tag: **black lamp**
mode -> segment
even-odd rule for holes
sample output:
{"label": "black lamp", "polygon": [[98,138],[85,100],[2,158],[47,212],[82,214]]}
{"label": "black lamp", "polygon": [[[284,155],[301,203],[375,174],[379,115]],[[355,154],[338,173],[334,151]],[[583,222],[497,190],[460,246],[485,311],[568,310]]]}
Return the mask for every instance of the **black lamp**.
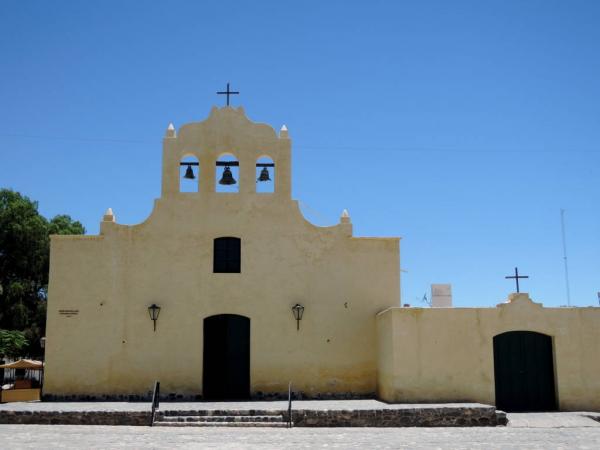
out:
{"label": "black lamp", "polygon": [[292,308],[292,310],[294,317],[297,322],[297,330],[299,330],[299,323],[301,319],[302,321],[302,318],[305,307],[299,304],[295,304]]}
{"label": "black lamp", "polygon": [[147,308],[151,319],[153,322],[153,326],[155,332],[156,330],[156,322],[158,318],[161,308],[161,307],[155,304],[153,304]]}

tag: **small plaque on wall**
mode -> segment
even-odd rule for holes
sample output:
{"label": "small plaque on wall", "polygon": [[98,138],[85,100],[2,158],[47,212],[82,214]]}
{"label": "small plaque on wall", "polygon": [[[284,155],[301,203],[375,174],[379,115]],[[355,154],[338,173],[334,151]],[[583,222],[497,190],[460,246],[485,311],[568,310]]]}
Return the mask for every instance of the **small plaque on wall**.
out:
{"label": "small plaque on wall", "polygon": [[79,310],[77,309],[59,309],[59,314],[62,316],[68,317],[72,317],[77,315],[79,314]]}

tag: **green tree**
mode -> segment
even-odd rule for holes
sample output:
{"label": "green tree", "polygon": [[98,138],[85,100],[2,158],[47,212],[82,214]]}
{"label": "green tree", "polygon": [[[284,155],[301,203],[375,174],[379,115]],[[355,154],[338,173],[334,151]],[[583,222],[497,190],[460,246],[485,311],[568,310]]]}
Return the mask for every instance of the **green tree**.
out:
{"label": "green tree", "polygon": [[48,230],[50,235],[73,235],[84,234],[85,230],[82,224],[77,221],[73,221],[69,215],[57,215],[49,222],[49,226]]}
{"label": "green tree", "polygon": [[81,223],[73,220],[68,215],[58,215],[49,221],[39,214],[37,203],[17,192],[7,189],[0,189],[0,328],[22,331],[28,343],[22,350],[31,353],[39,353],[39,339],[45,332],[46,307],[49,261],[49,234],[83,234],[85,230]]}
{"label": "green tree", "polygon": [[29,344],[23,332],[18,331],[0,330],[0,359],[7,357],[18,357],[23,348]]}

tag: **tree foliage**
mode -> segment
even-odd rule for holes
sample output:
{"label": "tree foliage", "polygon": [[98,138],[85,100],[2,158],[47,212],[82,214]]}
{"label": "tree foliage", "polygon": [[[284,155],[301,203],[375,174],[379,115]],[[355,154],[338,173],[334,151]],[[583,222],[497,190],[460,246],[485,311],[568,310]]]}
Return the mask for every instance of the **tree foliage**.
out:
{"label": "tree foliage", "polygon": [[49,262],[49,234],[84,234],[85,230],[81,223],[73,220],[67,215],[57,215],[49,221],[38,213],[38,204],[17,192],[7,189],[0,189],[0,329],[22,331],[27,343],[23,350],[31,353],[39,351],[39,338],[45,334],[46,306]]}
{"label": "tree foliage", "polygon": [[26,338],[24,332],[18,331],[0,330],[0,359],[7,357],[11,357],[11,358],[19,356],[23,348],[27,346],[28,342]]}

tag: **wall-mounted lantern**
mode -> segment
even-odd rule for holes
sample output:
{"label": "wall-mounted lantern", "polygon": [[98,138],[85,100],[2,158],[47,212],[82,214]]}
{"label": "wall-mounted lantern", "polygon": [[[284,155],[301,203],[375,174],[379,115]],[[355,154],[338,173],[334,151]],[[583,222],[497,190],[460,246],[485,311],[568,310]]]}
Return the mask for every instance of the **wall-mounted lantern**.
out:
{"label": "wall-mounted lantern", "polygon": [[295,304],[292,308],[292,310],[294,317],[297,322],[297,330],[299,330],[299,323],[301,319],[302,321],[302,318],[305,307],[299,304]]}
{"label": "wall-mounted lantern", "polygon": [[155,304],[153,304],[147,308],[151,319],[153,322],[153,326],[155,332],[156,330],[156,322],[158,318],[161,308],[161,307]]}

